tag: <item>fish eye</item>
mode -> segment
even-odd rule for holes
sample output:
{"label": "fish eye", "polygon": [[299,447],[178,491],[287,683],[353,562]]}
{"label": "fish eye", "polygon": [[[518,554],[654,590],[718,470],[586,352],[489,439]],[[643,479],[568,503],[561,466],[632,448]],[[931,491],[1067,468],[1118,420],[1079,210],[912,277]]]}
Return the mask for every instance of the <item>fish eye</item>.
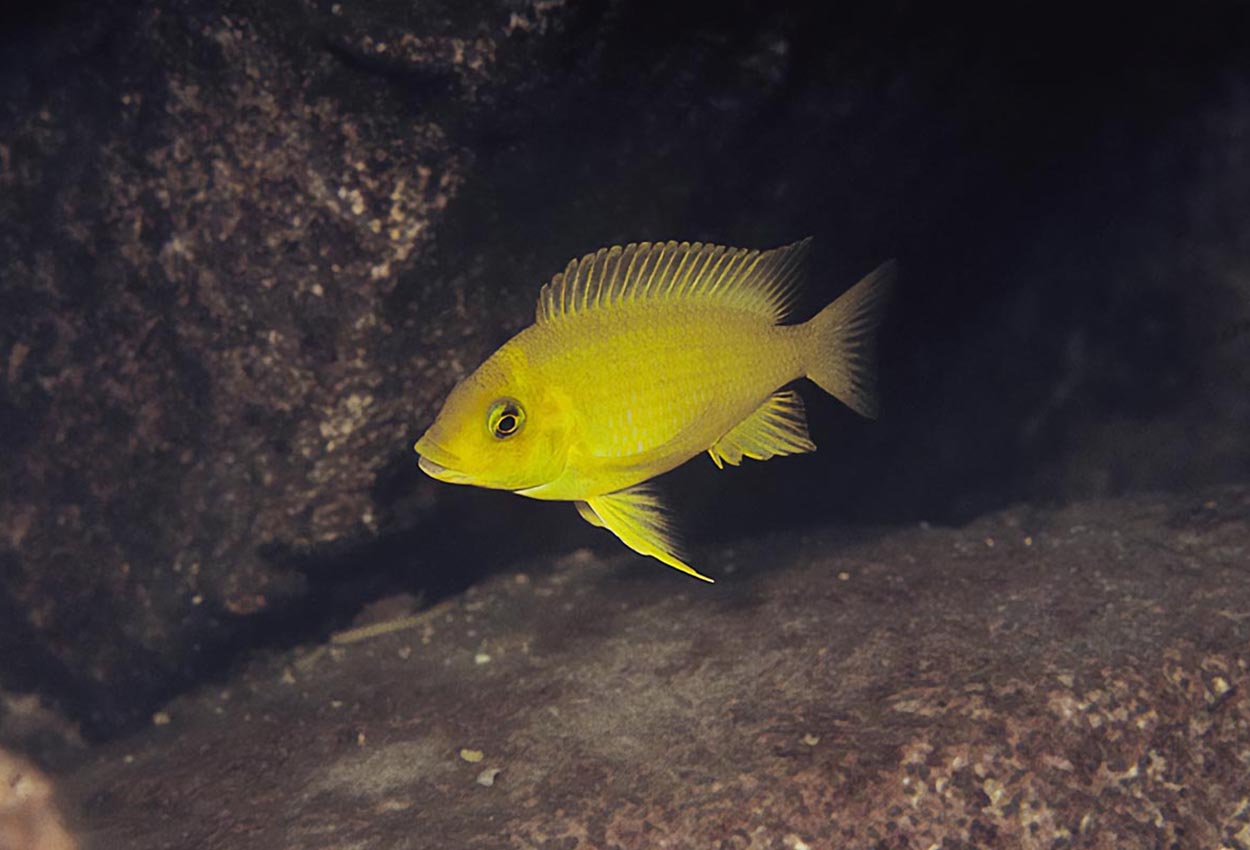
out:
{"label": "fish eye", "polygon": [[505,439],[512,436],[518,432],[524,423],[524,412],[518,403],[511,399],[501,399],[491,406],[487,422],[488,428],[497,439]]}

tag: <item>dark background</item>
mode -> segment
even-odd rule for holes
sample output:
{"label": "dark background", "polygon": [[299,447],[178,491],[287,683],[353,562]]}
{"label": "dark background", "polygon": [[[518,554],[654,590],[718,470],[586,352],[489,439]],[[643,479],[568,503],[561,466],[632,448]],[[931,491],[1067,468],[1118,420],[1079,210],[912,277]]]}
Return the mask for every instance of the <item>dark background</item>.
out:
{"label": "dark background", "polygon": [[[811,278],[799,313],[804,318],[888,256],[900,259],[904,273],[881,339],[883,417],[870,424],[805,386],[818,455],[719,473],[700,459],[669,478],[687,530],[701,542],[823,522],[959,522],[1020,499],[1050,502],[1246,479],[1250,305],[1244,272],[1246,176],[1246,12],[1233,4],[1203,4],[1182,14],[1122,8],[943,9],[911,5],[640,4],[613,9],[614,38],[600,50],[563,56],[561,83],[532,97],[553,99],[560,108],[537,108],[528,95],[479,142],[481,175],[449,217],[445,252],[468,251],[486,232],[500,261],[480,277],[533,291],[568,258],[596,246],[642,239],[683,238],[765,246],[816,236]],[[549,534],[551,506],[507,506],[496,494],[456,494],[475,526],[490,509],[519,513]]]}
{"label": "dark background", "polygon": [[[28,4],[4,23],[0,299],[0,433],[7,455],[0,465],[0,687],[38,691],[99,737],[127,728],[172,691],[227,670],[241,652],[323,636],[372,598],[402,590],[432,601],[524,559],[619,546],[562,506],[434,484],[417,472],[410,448],[452,383],[530,319],[539,286],[571,257],[611,243],[682,238],[767,248],[809,235],[817,239],[801,319],[888,257],[904,271],[881,337],[882,418],[870,423],[805,387],[816,454],[721,472],[700,458],[663,481],[701,567],[715,576],[715,548],[745,537],[836,524],[955,523],[1017,501],[1066,502],[1147,489],[1185,489],[1247,479],[1250,463],[1250,83],[1246,4],[1206,2],[1176,7],[909,3],[392,3],[187,3]],[[427,168],[448,181],[412,202],[428,225],[382,283],[367,271],[387,249],[345,215],[324,213],[336,186],[351,186],[353,157],[384,178],[364,192],[364,206],[385,219],[393,181]],[[345,431],[331,411],[364,386],[374,404]],[[299,344],[257,348],[274,328]],[[638,563],[656,581],[679,581],[651,562]],[[326,297],[307,296],[310,279],[325,280]],[[137,92],[139,110],[117,105]]]}

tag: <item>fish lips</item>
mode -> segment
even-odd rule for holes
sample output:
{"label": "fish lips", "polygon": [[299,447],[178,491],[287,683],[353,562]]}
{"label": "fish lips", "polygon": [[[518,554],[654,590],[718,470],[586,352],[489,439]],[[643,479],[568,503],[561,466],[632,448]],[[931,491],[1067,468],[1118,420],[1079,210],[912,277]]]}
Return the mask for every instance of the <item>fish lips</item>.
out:
{"label": "fish lips", "polygon": [[431,460],[423,455],[419,460],[418,465],[421,470],[434,479],[448,483],[469,483],[467,476],[452,469],[443,466]]}
{"label": "fish lips", "polygon": [[490,489],[505,490],[524,494],[524,490],[536,488],[548,482],[546,480],[498,482],[459,471],[453,467],[460,460],[458,456],[444,449],[425,434],[414,446],[414,450],[420,455],[418,464],[420,469],[432,478],[445,483],[470,485]]}
{"label": "fish lips", "polygon": [[464,473],[458,471],[448,465],[456,462],[456,456],[440,447],[424,435],[414,446],[414,450],[420,455],[418,464],[420,469],[434,479],[448,483],[463,484],[472,483],[470,477]]}

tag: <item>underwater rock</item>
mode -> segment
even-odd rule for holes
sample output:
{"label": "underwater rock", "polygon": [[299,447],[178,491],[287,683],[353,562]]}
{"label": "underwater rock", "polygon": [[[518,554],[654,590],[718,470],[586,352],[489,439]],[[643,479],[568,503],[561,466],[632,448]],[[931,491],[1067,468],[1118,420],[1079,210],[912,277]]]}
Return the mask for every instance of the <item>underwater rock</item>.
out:
{"label": "underwater rock", "polygon": [[[567,3],[556,0],[212,2],[208,0],[45,3],[53,28],[28,32],[6,17],[0,64],[0,622],[0,688],[50,699],[93,740],[143,720],[158,702],[264,637],[280,643],[325,627],[304,613],[330,609],[327,573],[380,572],[374,543],[404,550],[394,567],[417,593],[439,569],[463,586],[505,560],[422,546],[455,519],[455,496],[418,475],[409,449],[452,383],[531,318],[539,285],[570,258],[608,243],[675,238],[764,246],[816,235],[809,313],[889,255],[903,261],[902,290],[883,330],[883,419],[869,426],[809,404],[818,453],[791,467],[772,463],[737,470],[732,489],[698,469],[676,484],[693,539],[790,523],[933,516],[965,518],[1015,499],[1205,485],[1249,471],[1244,272],[1246,74],[1240,69],[1243,4],[1206,4],[1184,39],[1173,16],[1140,11],[1141,37],[1125,38],[1118,13],[1073,28],[1062,14],[1023,28],[1010,16],[980,29],[938,7],[905,0],[877,4]],[[476,540],[513,540],[507,559],[538,551],[532,504],[466,520]]]}
{"label": "underwater rock", "polygon": [[1250,846],[1250,581],[1250,490],[1243,487],[1184,496],[1123,499],[1048,510],[1015,507],[963,527],[776,535],[699,553],[719,584],[703,586],[636,556],[601,559],[585,550],[556,561],[522,564],[386,633],[256,662],[237,676],[168,705],[168,724],[109,745],[67,782],[85,831],[100,846],[230,848],[584,848],[692,847],[775,848],[880,847],[1083,848]]}
{"label": "underwater rock", "polygon": [[494,86],[524,71],[524,57],[540,42],[519,28],[546,29],[554,12],[544,4],[476,4],[465,23],[431,11],[421,21],[387,20],[388,5],[326,9],[181,2],[84,6],[81,21],[5,54],[6,101],[0,116],[0,491],[0,646],[5,684],[58,697],[94,736],[132,721],[144,706],[240,634],[241,623],[303,593],[303,577],[283,564],[292,556],[371,539],[403,509],[385,489],[391,471],[410,464],[416,422],[495,335],[502,320],[487,303],[460,312],[454,330],[432,320],[464,296],[454,281],[421,267],[446,209],[465,180],[471,154],[447,125],[470,120]]}
{"label": "underwater rock", "polygon": [[19,757],[0,749],[0,847],[4,850],[76,850],[78,844],[66,828],[56,802],[53,788],[49,779],[35,767]]}
{"label": "underwater rock", "polygon": [[[268,623],[296,619],[309,590],[303,565],[355,551],[391,531],[418,535],[444,493],[417,473],[410,447],[453,382],[531,318],[539,284],[572,256],[606,241],[710,234],[747,236],[742,221],[767,228],[748,242],[799,236],[812,226],[811,195],[785,201],[785,220],[709,195],[692,214],[689,204],[711,184],[735,196],[755,177],[724,178],[734,150],[709,151],[729,139],[758,139],[758,114],[791,85],[787,33],[802,23],[755,14],[712,23],[691,8],[658,30],[650,6],[609,2],[587,11],[559,2],[225,4],[177,2],[71,4],[53,29],[7,32],[1,70],[9,96],[0,109],[0,588],[0,686],[50,697],[96,739],[142,719],[155,701],[222,663]],[[844,134],[884,79],[878,56],[859,56],[868,89],[840,62],[834,84],[803,96],[786,119],[840,140],[846,166],[822,166],[831,180],[858,168],[877,131]],[[871,106],[878,123],[915,107],[904,97]],[[914,179],[925,160],[910,156],[908,169],[886,168],[899,181]],[[877,218],[862,202],[854,214],[860,236]],[[670,119],[688,122],[698,133],[674,133]],[[737,49],[726,49],[736,31],[751,34]],[[593,107],[596,97],[622,104],[618,110]],[[947,167],[942,186],[959,181]]]}

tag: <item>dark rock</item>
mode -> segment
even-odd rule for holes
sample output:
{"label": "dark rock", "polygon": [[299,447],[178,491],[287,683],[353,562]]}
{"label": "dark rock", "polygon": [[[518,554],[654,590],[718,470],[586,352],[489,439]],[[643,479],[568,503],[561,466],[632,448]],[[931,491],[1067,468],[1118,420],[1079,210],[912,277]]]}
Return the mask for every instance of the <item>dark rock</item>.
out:
{"label": "dark rock", "polygon": [[903,847],[1053,848],[1238,847],[1250,845],[1250,674],[1249,491],[1242,487],[1190,497],[1158,497],[1083,504],[1059,511],[1009,509],[960,528],[776,536],[703,553],[698,562],[721,581],[701,586],[643,559],[620,555],[605,563],[585,552],[500,575],[384,635],[257,661],[238,676],[167,705],[161,726],[103,748],[66,786],[85,836],[100,846],[232,848],[368,846],[372,848]]}
{"label": "dark rock", "polygon": [[[32,56],[19,97],[5,106],[0,162],[0,345],[5,363],[0,400],[5,450],[0,462],[0,644],[10,685],[38,687],[70,700],[93,734],[113,728],[191,669],[201,651],[234,638],[239,621],[303,592],[304,578],[273,556],[370,539],[394,517],[394,499],[379,503],[379,481],[391,466],[407,462],[415,423],[488,344],[501,320],[485,304],[448,326],[426,318],[451,304],[455,281],[425,276],[400,304],[388,303],[400,279],[413,271],[465,176],[470,155],[444,126],[473,113],[484,81],[502,82],[493,60],[508,47],[511,18],[545,15],[528,7],[481,9],[467,30],[433,19],[424,31],[290,5],[255,14],[193,3],[115,5],[88,42],[52,58],[68,66],[55,77]],[[442,80],[437,109],[420,109],[343,57],[387,57],[384,71]]]}
{"label": "dark rock", "polygon": [[13,25],[1,65],[7,97],[0,111],[0,657],[0,686],[52,696],[95,738],[118,730],[195,677],[222,671],[241,647],[306,638],[347,619],[364,591],[325,601],[357,579],[436,597],[521,556],[589,536],[569,514],[440,489],[413,473],[409,446],[451,383],[529,318],[538,284],[572,256],[606,243],[677,237],[766,246],[815,233],[815,275],[803,309],[813,309],[887,256],[900,253],[908,274],[885,337],[886,417],[870,428],[827,405],[809,405],[820,453],[799,463],[744,467],[726,489],[701,465],[673,478],[686,525],[698,540],[729,526],[758,533],[849,519],[966,518],[1005,502],[1240,480],[1250,471],[1250,372],[1245,367],[1244,202],[1247,196],[1244,4],[1203,3],[1181,22],[1143,9],[1131,20],[1050,13],[1028,26],[990,15],[972,20],[905,0],[869,5],[622,2],[227,2],[56,4]]}

